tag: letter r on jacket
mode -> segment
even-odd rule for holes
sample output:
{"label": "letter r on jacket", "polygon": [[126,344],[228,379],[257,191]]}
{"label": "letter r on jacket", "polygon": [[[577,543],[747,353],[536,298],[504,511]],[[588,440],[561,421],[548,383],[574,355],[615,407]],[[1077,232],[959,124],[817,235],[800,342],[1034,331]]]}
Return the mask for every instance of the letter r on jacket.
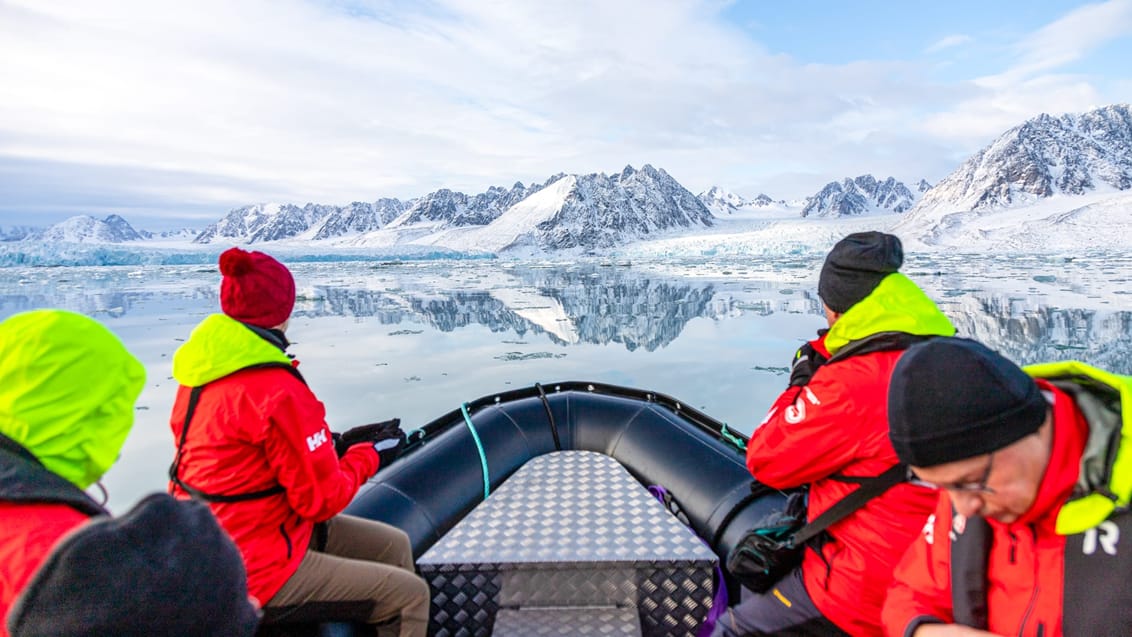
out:
{"label": "letter r on jacket", "polygon": [[1089,529],[1086,531],[1083,543],[1083,554],[1090,555],[1095,553],[1099,544],[1102,550],[1109,555],[1116,555],[1120,531],[1119,527],[1113,521],[1104,521],[1097,527]]}

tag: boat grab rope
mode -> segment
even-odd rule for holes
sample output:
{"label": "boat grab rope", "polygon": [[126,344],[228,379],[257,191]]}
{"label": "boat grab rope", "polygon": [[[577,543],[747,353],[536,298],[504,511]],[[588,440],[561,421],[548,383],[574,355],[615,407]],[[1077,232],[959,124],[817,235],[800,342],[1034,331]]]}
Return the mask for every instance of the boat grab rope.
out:
{"label": "boat grab rope", "polygon": [[720,436],[722,440],[731,444],[737,448],[740,451],[746,453],[747,443],[737,436],[731,433],[726,423],[722,422],[720,429]]}
{"label": "boat grab rope", "polygon": [[[712,605],[695,637],[707,637],[712,635],[714,627],[729,605],[729,598],[723,572],[720,563],[716,560],[715,569],[715,592],[713,598]],[[689,528],[693,535],[713,552],[714,550],[695,530],[687,520],[686,516],[675,499],[667,489],[661,485],[655,484],[647,487],[648,491],[672,514]]]}
{"label": "boat grab rope", "polygon": [[470,431],[478,452],[480,459],[484,485],[484,500],[488,499],[490,492],[490,482],[487,458],[485,451],[476,429],[471,419],[466,402],[461,405],[461,411],[465,423]]}
{"label": "boat grab rope", "polygon": [[534,386],[538,391],[547,415],[555,445],[556,450],[561,451],[562,449],[559,434],[547,396],[541,384],[536,382]]}

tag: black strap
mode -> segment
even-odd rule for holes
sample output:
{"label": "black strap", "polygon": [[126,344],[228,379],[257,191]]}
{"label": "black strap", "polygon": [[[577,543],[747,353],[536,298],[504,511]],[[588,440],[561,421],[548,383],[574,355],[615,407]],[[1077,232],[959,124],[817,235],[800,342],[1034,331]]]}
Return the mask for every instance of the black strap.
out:
{"label": "black strap", "polygon": [[[281,484],[269,488],[241,494],[221,494],[205,492],[190,485],[179,478],[179,469],[190,423],[198,405],[201,393],[207,384],[191,388],[181,433],[177,446],[175,458],[169,470],[169,477],[172,482],[195,499],[215,503],[231,503],[248,501],[266,498],[282,493],[286,490]],[[236,371],[243,371],[249,369],[272,368],[280,368],[288,371],[299,380],[305,384],[305,380],[298,371],[292,365],[280,362],[269,362],[246,367]]]}
{"label": "black strap", "polygon": [[558,431],[548,399],[541,384],[536,382],[535,387],[538,391],[546,412],[555,444],[555,449],[559,451],[562,449]]}
{"label": "black strap", "polygon": [[870,479],[848,478],[843,481],[860,482],[860,487],[839,501],[797,532],[790,538],[790,542],[796,546],[804,544],[818,535],[827,528],[863,506],[872,498],[879,496],[895,485],[905,481],[907,474],[907,465],[896,464],[878,476]]}
{"label": "black strap", "polygon": [[987,600],[988,592],[988,569],[990,553],[994,542],[993,531],[987,521],[982,516],[974,516],[966,519],[963,533],[956,533],[951,541],[951,576],[953,617],[956,623],[985,630],[988,626],[989,609]]}

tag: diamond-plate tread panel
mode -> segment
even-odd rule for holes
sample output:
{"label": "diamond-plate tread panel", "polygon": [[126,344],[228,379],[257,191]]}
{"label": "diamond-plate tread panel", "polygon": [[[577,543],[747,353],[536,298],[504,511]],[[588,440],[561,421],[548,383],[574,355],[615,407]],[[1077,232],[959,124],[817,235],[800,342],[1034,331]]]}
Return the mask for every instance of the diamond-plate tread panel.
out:
{"label": "diamond-plate tread panel", "polygon": [[716,556],[657,501],[613,458],[597,452],[569,451],[548,454],[531,459],[421,557],[417,564],[423,569],[432,564],[469,563],[620,562],[630,564],[663,560],[707,566],[715,562]]}
{"label": "diamond-plate tread panel", "polygon": [[543,455],[528,462],[417,561],[433,592],[433,636],[489,636],[499,607],[612,606],[636,607],[644,636],[694,635],[712,605],[714,554],[644,489],[617,461],[601,453],[569,451]]}
{"label": "diamond-plate tread panel", "polygon": [[621,637],[638,637],[642,634],[637,614],[634,610],[618,608],[537,608],[517,610],[505,609],[498,611],[492,637],[570,637],[574,636]]}

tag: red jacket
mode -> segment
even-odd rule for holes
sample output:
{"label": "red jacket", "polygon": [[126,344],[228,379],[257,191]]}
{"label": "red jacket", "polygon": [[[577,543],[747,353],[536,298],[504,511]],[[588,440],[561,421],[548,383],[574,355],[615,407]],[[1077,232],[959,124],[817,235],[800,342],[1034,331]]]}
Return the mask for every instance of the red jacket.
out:
{"label": "red jacket", "polygon": [[[870,295],[846,311],[814,345],[821,354],[834,357],[817,369],[805,387],[789,387],[774,403],[760,427],[755,430],[748,443],[747,466],[758,482],[781,489],[810,484],[807,519],[811,521],[859,487],[833,477],[876,477],[899,462],[888,437],[887,394],[891,372],[902,349],[917,337],[950,336],[956,331],[950,322],[915,284],[899,272],[886,276]],[[803,582],[818,611],[853,636],[881,636],[881,609],[893,568],[932,510],[936,496],[933,491],[903,483],[895,486],[827,529],[833,539],[822,546],[821,551],[807,550],[802,564]]]}
{"label": "red jacket", "polygon": [[[806,387],[791,387],[775,402],[762,426],[755,430],[748,443],[747,466],[759,482],[778,489],[810,484],[807,520],[811,521],[858,487],[854,484],[830,478],[835,474],[856,477],[875,477],[899,462],[888,438],[886,400],[889,378],[900,351],[883,351],[849,358],[820,367]],[[936,500],[934,491],[901,483],[827,529],[834,539],[823,546],[822,554],[808,549],[802,565],[805,587],[821,614],[852,635],[881,635],[880,612],[894,565],[922,527]]]}
{"label": "red jacket", "polygon": [[[282,493],[243,502],[209,504],[242,553],[248,574],[248,591],[265,605],[297,568],[308,547],[315,524],[337,515],[349,504],[359,487],[378,469],[379,457],[370,444],[354,445],[339,461],[325,419],[325,408],[304,383],[286,369],[275,367],[245,369],[250,365],[288,361],[282,351],[245,326],[219,314],[205,319],[174,357],[174,376],[180,383],[170,421],[175,440],[180,440],[191,386],[204,385],[181,454],[179,478],[196,490],[231,496],[282,486]],[[185,492],[171,484],[171,493],[185,497]]]}
{"label": "red jacket", "polygon": [[69,532],[89,520],[89,515],[78,511],[67,504],[53,503],[25,503],[0,501],[0,527],[4,528],[0,536],[0,637],[8,637],[5,619],[11,606],[56,544]]}
{"label": "red jacket", "polygon": [[[1073,491],[1089,427],[1087,422],[1067,394],[1042,381],[1038,381],[1042,388],[1054,394],[1054,428],[1051,460],[1040,485],[1035,503],[1020,519],[1008,525],[987,519],[994,538],[986,569],[988,618],[988,630],[996,634],[1055,637],[1063,634],[1066,551],[1067,536],[1054,532],[1058,513]],[[942,491],[930,524],[924,527],[922,537],[914,541],[899,565],[883,611],[886,636],[903,636],[908,626],[919,619],[952,623],[951,533],[963,533],[967,520],[953,515],[949,495]]]}

